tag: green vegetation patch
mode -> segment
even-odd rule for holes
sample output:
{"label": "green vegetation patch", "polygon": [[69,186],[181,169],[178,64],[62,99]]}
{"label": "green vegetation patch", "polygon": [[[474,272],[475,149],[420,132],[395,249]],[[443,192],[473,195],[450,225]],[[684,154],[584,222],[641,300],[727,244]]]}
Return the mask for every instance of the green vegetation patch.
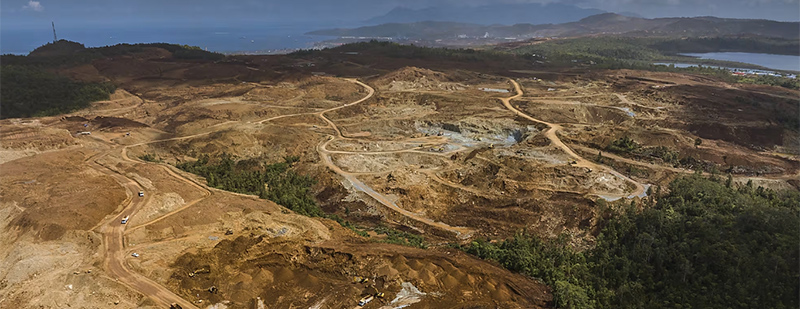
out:
{"label": "green vegetation patch", "polygon": [[[180,163],[176,165],[179,169],[205,177],[208,185],[220,189],[245,194],[256,195],[263,199],[267,199],[286,207],[299,214],[312,217],[323,217],[333,220],[363,237],[369,237],[368,229],[355,225],[335,214],[327,214],[319,206],[311,194],[311,188],[317,181],[311,177],[296,173],[291,169],[292,165],[299,161],[299,156],[286,156],[283,162],[267,164],[257,168],[253,167],[252,161],[236,161],[230,154],[224,153],[218,157],[213,159],[206,155],[202,155],[197,161]],[[412,234],[385,227],[379,227],[373,230],[378,234],[386,234],[387,238],[383,242],[422,248],[427,248],[427,244],[422,236]],[[155,156],[150,154],[146,154],[141,157],[144,161],[157,160]]]}
{"label": "green vegetation patch", "polygon": [[199,47],[195,46],[161,43],[120,44],[109,46],[87,48],[82,44],[65,40],[60,40],[53,43],[46,44],[32,51],[28,56],[12,55],[2,55],[2,64],[7,65],[23,65],[52,68],[52,67],[71,66],[90,63],[96,59],[133,54],[143,52],[147,48],[160,48],[169,51],[175,59],[200,60],[219,60],[226,57],[222,54],[203,50]]}
{"label": "green vegetation patch", "polygon": [[393,229],[384,226],[380,226],[374,229],[375,232],[380,235],[382,234],[387,235],[385,239],[380,242],[402,245],[426,249],[428,246],[423,236],[417,235]]}
{"label": "green vegetation patch", "polygon": [[[623,137],[613,141],[606,148],[608,151],[621,154],[629,155],[641,158],[656,158],[666,163],[676,166],[680,165],[680,153],[665,146],[643,146],[628,136],[623,136]],[[597,161],[602,161],[602,156],[598,155]]]}
{"label": "green vegetation patch", "polygon": [[162,162],[162,161],[159,157],[154,154],[148,153],[147,153],[140,156],[139,157],[141,160],[149,162],[153,162],[158,163]]}
{"label": "green vegetation patch", "polygon": [[[423,47],[412,45],[402,45],[397,43],[373,40],[366,42],[348,43],[332,50],[344,52],[371,52],[382,56],[394,58],[429,60],[441,60],[470,62],[495,61],[500,61],[512,59],[517,59],[515,55],[507,53],[487,50],[479,50],[464,48],[435,48]],[[313,55],[320,51],[312,50],[302,50],[289,54],[297,57]]]}
{"label": "green vegetation patch", "polygon": [[613,141],[607,148],[608,150],[616,152],[622,152],[624,153],[629,152],[633,152],[642,147],[636,142],[628,136],[623,137]]}
{"label": "green vegetation patch", "polygon": [[231,155],[224,153],[212,161],[208,155],[203,155],[196,161],[176,164],[179,169],[205,177],[209,186],[229,191],[245,194],[256,195],[263,199],[267,199],[284,206],[300,214],[312,217],[323,217],[324,213],[310,194],[311,187],[317,182],[311,177],[299,174],[290,169],[293,159],[289,157],[285,158],[284,162],[264,165],[262,169],[252,169],[237,165],[237,163]]}
{"label": "green vegetation patch", "polygon": [[511,239],[497,242],[478,240],[463,248],[471,254],[496,261],[508,269],[540,278],[553,289],[556,306],[563,308],[797,308],[800,289],[800,260],[798,256],[800,201],[799,192],[777,192],[761,187],[754,189],[751,183],[735,189],[729,179],[723,183],[693,175],[677,179],[670,184],[668,194],[662,195],[658,189],[656,195],[647,199],[642,210],[623,201],[607,208],[603,202],[600,207],[611,215],[597,240],[596,248],[578,253],[566,245],[565,236],[549,242],[522,232]]}
{"label": "green vegetation patch", "polygon": [[684,53],[735,52],[764,53],[791,55],[797,55],[800,48],[800,40],[793,40],[769,38],[737,37],[679,38],[604,36],[602,37],[586,37],[570,39],[553,40],[512,49],[512,52],[522,54],[537,54],[553,59],[548,60],[570,62],[575,59],[590,60],[605,62],[616,59],[652,61],[675,59],[683,61],[695,58],[678,55]]}
{"label": "green vegetation patch", "polygon": [[[746,84],[750,84],[765,85],[782,87],[796,90],[800,89],[800,79],[796,78],[789,78],[780,76],[760,75],[747,75],[745,76],[741,76],[736,79],[737,82]],[[791,117],[792,119],[797,120],[797,117]],[[797,128],[796,126],[793,128]]]}
{"label": "green vegetation patch", "polygon": [[109,95],[117,89],[112,83],[100,83],[78,82],[52,72],[56,68],[62,68],[91,63],[95,59],[131,54],[142,51],[149,46],[166,49],[177,59],[204,60],[218,60],[224,58],[222,54],[205,51],[194,46],[159,43],[137,44],[123,44],[94,48],[87,48],[82,44],[64,40],[44,45],[31,52],[29,56],[9,55],[2,55],[0,71],[0,101],[0,118],[35,117],[62,114],[88,107],[91,102],[109,99]]}
{"label": "green vegetation patch", "polygon": [[77,82],[64,77],[34,66],[4,65],[0,69],[0,103],[0,118],[34,117],[55,115],[69,112],[79,109],[88,107],[91,102],[109,99],[110,95],[116,88],[112,83],[89,83]]}

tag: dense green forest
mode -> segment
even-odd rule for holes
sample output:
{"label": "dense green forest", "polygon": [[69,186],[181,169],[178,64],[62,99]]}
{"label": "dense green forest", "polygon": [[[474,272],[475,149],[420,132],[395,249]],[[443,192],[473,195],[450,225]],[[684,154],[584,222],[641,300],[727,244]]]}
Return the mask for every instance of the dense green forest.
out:
{"label": "dense green forest", "polygon": [[266,164],[261,170],[246,167],[238,163],[228,154],[223,154],[213,162],[208,155],[203,155],[197,161],[180,163],[176,165],[180,169],[205,177],[209,186],[229,191],[246,194],[256,195],[264,199],[268,199],[286,207],[300,214],[313,217],[323,216],[323,212],[309,192],[315,181],[310,177],[298,174],[290,169],[292,163],[297,161],[297,157],[286,157],[283,163]]}
{"label": "dense green forest", "polygon": [[77,82],[35,66],[4,65],[0,69],[0,103],[0,118],[11,118],[45,116],[61,114],[88,107],[91,102],[108,99],[110,94],[116,89],[112,83],[89,83]]}
{"label": "dense green forest", "polygon": [[736,188],[730,180],[706,179],[697,174],[672,181],[667,194],[656,193],[645,200],[641,209],[632,203],[621,202],[609,205],[599,202],[602,211],[609,217],[593,249],[578,253],[567,246],[567,237],[563,236],[555,240],[544,240],[524,232],[504,241],[494,242],[479,240],[461,248],[472,254],[496,261],[509,269],[541,279],[553,289],[556,306],[560,308],[797,308],[800,289],[800,260],[798,249],[800,242],[800,195],[796,192],[776,192],[749,184]]}
{"label": "dense green forest", "polygon": [[652,61],[665,60],[677,60],[686,61],[694,58],[678,55],[682,53],[730,52],[770,53],[774,54],[795,55],[800,54],[800,40],[791,40],[767,38],[743,37],[673,38],[620,37],[605,36],[601,37],[585,37],[579,38],[547,41],[536,44],[528,45],[512,49],[512,52],[520,54],[536,54],[543,55],[554,60],[570,61],[577,58],[587,60],[604,61],[608,58],[616,59]]}
{"label": "dense green forest", "polygon": [[119,44],[110,46],[87,48],[82,44],[64,40],[53,43],[48,43],[32,51],[28,56],[14,55],[9,54],[3,55],[0,61],[4,65],[21,65],[43,67],[48,68],[52,67],[69,66],[90,63],[96,59],[132,54],[142,52],[147,48],[161,48],[171,52],[174,59],[197,60],[219,60],[225,57],[223,54],[205,51],[196,46],[159,43]]}
{"label": "dense green forest", "polygon": [[166,49],[177,59],[202,60],[220,60],[224,55],[201,50],[199,47],[161,43],[135,44],[123,44],[94,48],[85,48],[82,44],[64,40],[44,45],[31,52],[29,56],[11,55],[0,55],[0,74],[0,98],[3,102],[0,106],[0,118],[32,117],[62,114],[86,107],[93,101],[106,100],[116,88],[112,83],[99,83],[79,82],[53,73],[53,68],[61,68],[90,63],[96,59],[129,54],[142,51],[148,47],[156,47]]}
{"label": "dense green forest", "polygon": [[[368,51],[383,56],[395,58],[430,60],[441,60],[471,62],[492,61],[501,61],[505,60],[516,59],[516,55],[507,53],[488,50],[480,50],[465,48],[452,49],[450,48],[434,48],[411,45],[406,45],[390,42],[372,40],[367,42],[359,42],[346,44],[332,49],[338,52],[363,52]],[[313,50],[301,50],[290,54],[297,57],[302,57],[319,53],[319,51]]]}

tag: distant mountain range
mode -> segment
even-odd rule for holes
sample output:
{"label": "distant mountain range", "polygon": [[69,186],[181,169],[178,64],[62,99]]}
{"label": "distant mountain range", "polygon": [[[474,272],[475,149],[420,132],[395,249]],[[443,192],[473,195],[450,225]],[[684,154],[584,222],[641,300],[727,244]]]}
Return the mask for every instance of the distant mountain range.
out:
{"label": "distant mountain range", "polygon": [[606,12],[598,9],[585,9],[574,6],[554,3],[544,4],[530,3],[526,4],[500,4],[475,7],[442,6],[420,9],[396,8],[384,15],[369,19],[365,22],[372,25],[388,23],[410,23],[426,21],[437,21],[469,23],[488,25],[496,24],[509,25],[521,23],[543,24],[572,22],[590,16]]}
{"label": "distant mountain range", "polygon": [[307,33],[314,35],[368,37],[385,37],[415,39],[450,39],[459,37],[474,38],[483,37],[524,39],[542,37],[564,37],[594,35],[666,36],[692,37],[711,36],[753,35],[797,40],[800,35],[800,22],[782,22],[766,20],[733,19],[710,17],[676,18],[663,18],[649,19],[625,16],[612,13],[604,13],[587,17],[575,22],[556,24],[516,24],[511,26],[497,25],[483,25],[475,23],[464,23],[440,21],[431,21],[408,23],[393,23],[349,29],[332,29],[315,31]]}

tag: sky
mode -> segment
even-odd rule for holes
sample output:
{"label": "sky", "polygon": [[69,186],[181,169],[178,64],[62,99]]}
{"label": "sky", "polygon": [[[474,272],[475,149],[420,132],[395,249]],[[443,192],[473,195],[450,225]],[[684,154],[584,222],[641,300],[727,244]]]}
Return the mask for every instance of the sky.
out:
{"label": "sky", "polygon": [[133,27],[146,27],[153,24],[173,24],[185,26],[216,24],[229,25],[260,23],[353,23],[381,15],[398,6],[420,8],[433,6],[462,5],[476,6],[500,3],[522,3],[526,2],[570,4],[585,8],[595,8],[612,12],[631,12],[646,17],[712,16],[738,18],[753,18],[786,21],[800,21],[800,0],[294,0],[288,1],[262,0],[48,0],[2,0],[0,4],[0,23],[5,29],[26,28],[55,21],[57,25],[66,27],[123,25]]}

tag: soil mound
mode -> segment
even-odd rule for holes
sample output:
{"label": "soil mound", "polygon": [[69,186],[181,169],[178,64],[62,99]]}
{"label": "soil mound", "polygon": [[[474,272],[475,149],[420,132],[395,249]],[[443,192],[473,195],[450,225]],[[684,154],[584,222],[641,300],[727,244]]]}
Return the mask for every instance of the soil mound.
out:
{"label": "soil mound", "polygon": [[449,75],[444,73],[416,67],[405,67],[385,75],[374,82],[381,87],[393,91],[428,90],[438,90],[455,91],[465,89],[465,85],[458,83],[458,80]]}

